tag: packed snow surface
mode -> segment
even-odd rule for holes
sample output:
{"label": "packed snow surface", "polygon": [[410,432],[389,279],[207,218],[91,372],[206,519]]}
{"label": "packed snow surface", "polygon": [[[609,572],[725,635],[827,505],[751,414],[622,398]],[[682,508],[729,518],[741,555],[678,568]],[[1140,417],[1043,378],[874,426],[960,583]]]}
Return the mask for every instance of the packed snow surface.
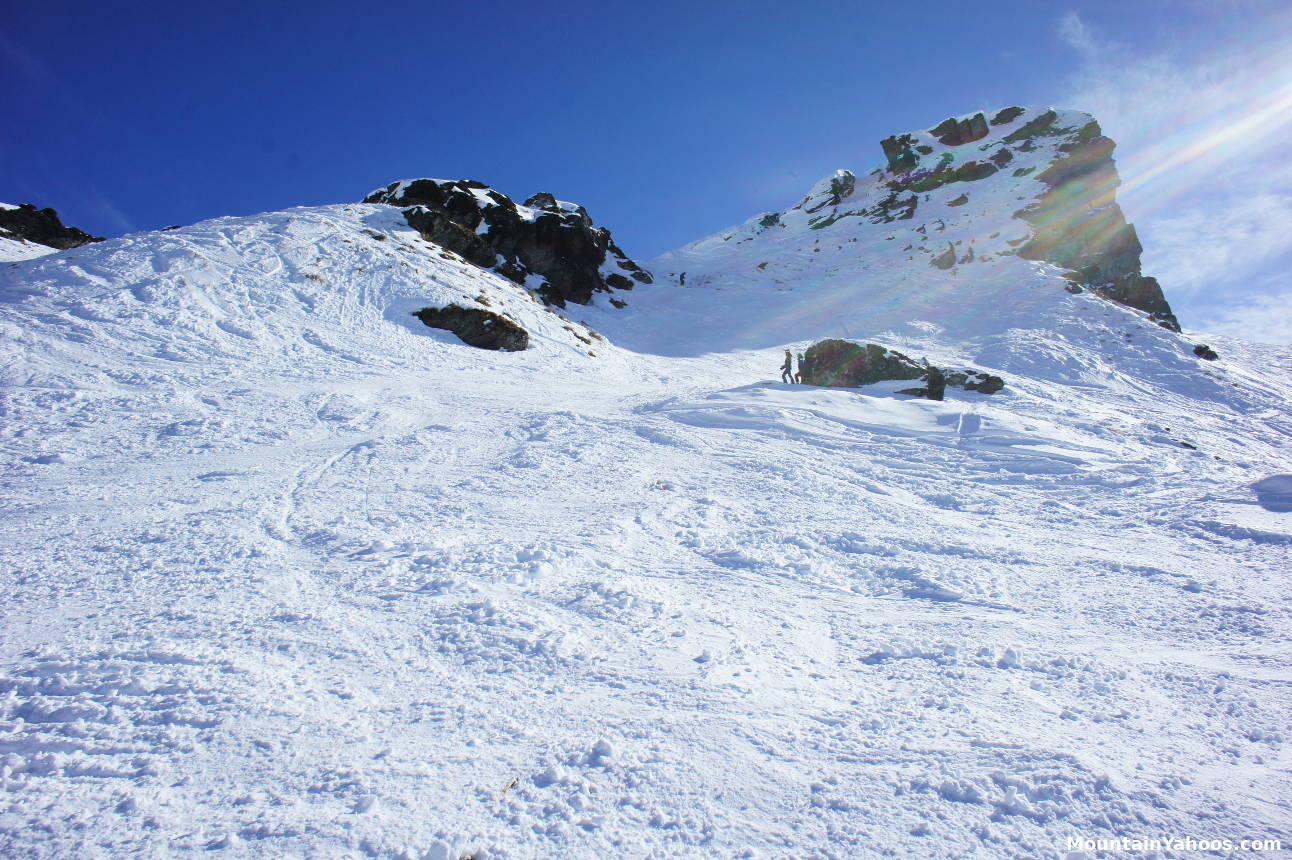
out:
{"label": "packed snow surface", "polygon": [[[515,285],[422,241],[390,206],[335,206],[224,220],[114,240],[0,268],[3,625],[0,634],[0,851],[5,857],[182,856],[215,850],[250,857],[1070,857],[1068,838],[1278,838],[1291,845],[1289,556],[1292,549],[1292,352],[1211,337],[1220,361],[1197,360],[1187,340],[1090,294],[1070,295],[1050,267],[1013,258],[959,265],[953,292],[925,262],[911,267],[880,227],[854,233],[870,273],[850,291],[805,256],[801,233],[778,252],[753,240],[719,260],[694,246],[677,253],[707,279],[636,288],[627,309],[569,307],[562,318]],[[944,403],[914,399],[885,384],[853,391],[773,383],[782,350],[842,332],[1005,376],[1006,390],[990,397],[951,389]],[[452,302],[508,314],[531,332],[531,349],[516,353],[479,351],[410,317],[413,310]]]}
{"label": "packed snow surface", "polygon": [[[55,248],[24,240],[0,236],[0,263],[24,260],[56,253]],[[4,207],[0,204],[0,208],[18,208],[16,207]]]}

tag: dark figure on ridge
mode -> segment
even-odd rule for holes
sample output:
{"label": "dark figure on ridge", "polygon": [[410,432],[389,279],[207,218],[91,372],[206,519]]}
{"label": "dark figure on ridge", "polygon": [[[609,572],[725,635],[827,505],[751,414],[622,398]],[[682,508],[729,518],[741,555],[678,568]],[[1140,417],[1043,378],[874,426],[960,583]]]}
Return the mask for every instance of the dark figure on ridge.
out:
{"label": "dark figure on ridge", "polygon": [[793,358],[791,352],[787,349],[785,352],[784,362],[782,366],[782,382],[793,384],[794,380],[792,372],[792,366]]}

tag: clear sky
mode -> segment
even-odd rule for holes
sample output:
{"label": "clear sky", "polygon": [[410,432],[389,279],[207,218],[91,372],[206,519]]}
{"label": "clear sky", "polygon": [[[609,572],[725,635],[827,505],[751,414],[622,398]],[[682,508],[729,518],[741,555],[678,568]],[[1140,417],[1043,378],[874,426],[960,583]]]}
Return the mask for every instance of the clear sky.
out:
{"label": "clear sky", "polygon": [[107,237],[224,215],[357,200],[374,187],[414,176],[479,179],[519,200],[540,189],[583,204],[631,256],[645,258],[797,200],[817,179],[840,167],[861,171],[880,163],[879,138],[958,114],[1016,104],[1051,104],[1092,111],[1119,145],[1123,207],[1143,238],[1145,271],[1158,276],[1184,327],[1292,343],[1292,95],[1292,4],[1282,0],[995,0],[991,2],[672,2],[377,2],[25,3],[3,4],[0,157],[0,201],[54,206],[68,223]]}

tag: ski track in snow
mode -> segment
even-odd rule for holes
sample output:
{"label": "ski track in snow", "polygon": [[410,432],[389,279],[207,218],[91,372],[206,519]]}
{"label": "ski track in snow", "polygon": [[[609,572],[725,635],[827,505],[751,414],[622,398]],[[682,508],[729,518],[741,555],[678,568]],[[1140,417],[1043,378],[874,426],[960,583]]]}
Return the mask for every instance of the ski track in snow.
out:
{"label": "ski track in snow", "polygon": [[[683,348],[636,354],[597,343],[595,359],[569,328],[508,285],[421,247],[386,207],[347,206],[227,220],[0,269],[5,351],[0,457],[6,622],[0,630],[0,851],[6,856],[172,856],[226,849],[233,856],[1062,857],[1067,836],[1292,837],[1289,784],[1289,514],[1278,510],[1286,483],[1253,484],[1288,472],[1287,354],[1227,341],[1199,399],[1174,384],[1118,371],[1085,388],[1018,376],[995,398],[957,391],[946,401],[755,382],[775,368],[779,347],[686,358]],[[537,342],[526,354],[485,354],[404,322],[419,295],[485,294],[522,317]],[[1111,336],[1131,315],[1116,308],[1073,326],[1073,343]],[[635,323],[594,308],[582,315],[608,333]],[[1057,364],[1082,352],[1048,344]]]}

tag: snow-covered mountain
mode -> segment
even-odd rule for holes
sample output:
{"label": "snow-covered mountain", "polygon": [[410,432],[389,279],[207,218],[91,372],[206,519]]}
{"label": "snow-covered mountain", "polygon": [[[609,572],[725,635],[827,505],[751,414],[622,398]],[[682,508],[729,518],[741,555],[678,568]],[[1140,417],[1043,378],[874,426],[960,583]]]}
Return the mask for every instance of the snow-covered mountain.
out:
{"label": "snow-covered mountain", "polygon": [[[519,205],[477,183],[435,183],[442,203],[409,200],[398,183],[384,202],[297,209],[118,238],[0,267],[3,624],[0,628],[0,850],[7,856],[153,856],[590,857],[1080,857],[1096,839],[1292,839],[1289,748],[1292,351],[1207,336],[1220,358],[1207,361],[1154,295],[1112,194],[1110,147],[1081,113],[1035,109],[965,117],[885,141],[883,167],[828,176],[799,203],[637,266],[574,206],[542,194]],[[896,394],[897,381],[856,390],[773,384],[781,354],[828,336],[874,342],[940,365],[968,365],[1006,380],[994,395],[950,389],[942,403]],[[566,292],[528,230],[578,230],[605,288]],[[501,329],[526,337],[478,350],[461,340]]]}

